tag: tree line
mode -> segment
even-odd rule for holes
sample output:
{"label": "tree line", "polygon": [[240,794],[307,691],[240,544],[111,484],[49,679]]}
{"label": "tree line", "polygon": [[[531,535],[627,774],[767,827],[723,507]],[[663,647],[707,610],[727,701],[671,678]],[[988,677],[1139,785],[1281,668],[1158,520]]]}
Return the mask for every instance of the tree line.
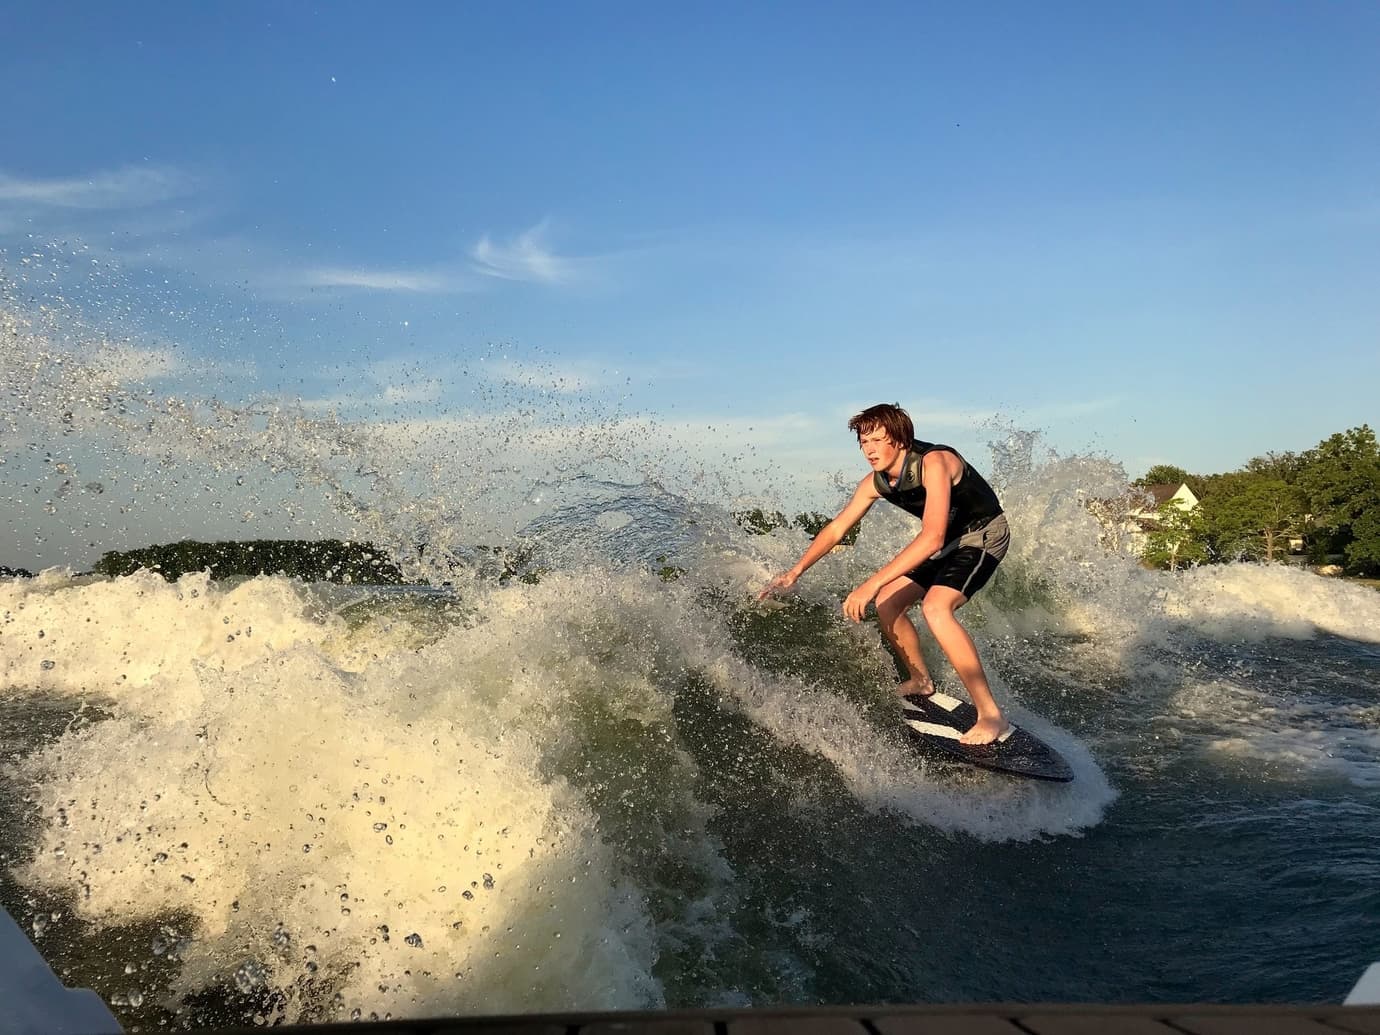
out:
{"label": "tree line", "polygon": [[1308,560],[1316,565],[1339,559],[1349,574],[1366,575],[1380,574],[1380,448],[1374,431],[1366,424],[1326,438],[1313,448],[1302,452],[1270,453],[1254,458],[1237,471],[1199,476],[1174,465],[1156,465],[1133,484],[1143,488],[1156,484],[1186,484],[1199,500],[1199,506],[1189,511],[1169,501],[1159,507],[1143,556],[1148,564],[1171,568],[1189,564],[1225,562],[1242,559],[1273,561],[1289,552],[1291,541],[1301,541]]}
{"label": "tree line", "polygon": [[[184,541],[104,553],[91,570],[109,577],[125,576],[146,568],[173,582],[188,573],[208,571],[214,579],[278,574],[302,580],[360,584],[404,584],[406,577],[387,552],[371,543],[329,539],[321,540]],[[531,550],[481,546],[475,548],[479,564],[502,583],[514,578],[529,582],[537,582],[541,572],[528,570]],[[736,522],[751,534],[765,534],[778,527],[796,526],[815,536],[831,518],[817,513],[803,513],[790,520],[782,513],[756,509],[734,513]],[[657,573],[664,579],[679,575],[681,570],[664,565]],[[29,575],[28,571],[0,569],[0,575]],[[845,542],[855,542],[857,533],[855,528]]]}
{"label": "tree line", "polygon": [[111,577],[129,575],[141,569],[153,570],[172,582],[189,572],[209,571],[214,578],[279,574],[303,580],[363,584],[398,584],[404,581],[403,573],[384,551],[366,542],[327,541],[273,540],[206,542],[188,540],[130,550],[105,552],[92,570]]}
{"label": "tree line", "polygon": [[[750,534],[765,535],[778,528],[791,527],[800,528],[812,537],[816,536],[833,518],[817,512],[808,512],[797,514],[793,519],[789,519],[780,511],[766,511],[761,508],[754,508],[750,510],[733,512],[733,516],[736,523]],[[857,525],[841,541],[843,545],[851,545],[856,542],[859,530]]]}

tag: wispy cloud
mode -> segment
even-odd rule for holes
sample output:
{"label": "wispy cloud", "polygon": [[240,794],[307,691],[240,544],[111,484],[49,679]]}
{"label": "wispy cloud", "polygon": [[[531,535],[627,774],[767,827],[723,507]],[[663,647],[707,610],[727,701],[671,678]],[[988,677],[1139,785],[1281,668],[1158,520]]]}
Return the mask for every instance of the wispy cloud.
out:
{"label": "wispy cloud", "polygon": [[186,366],[172,348],[144,348],[121,344],[108,346],[100,350],[92,365],[93,369],[114,381],[123,384],[139,384],[170,378],[184,372]]}
{"label": "wispy cloud", "polygon": [[510,359],[505,359],[490,365],[491,372],[506,383],[553,393],[575,393],[597,387],[606,380],[605,376],[584,364],[562,366],[550,363],[533,363]]}
{"label": "wispy cloud", "polygon": [[1072,419],[1113,409],[1124,404],[1124,400],[1119,395],[1105,398],[1053,403],[1033,409],[1031,415],[1040,420],[1057,420]]}
{"label": "wispy cloud", "polygon": [[168,346],[141,347],[125,343],[110,343],[99,348],[90,359],[90,370],[110,383],[126,386],[145,385],[155,382],[179,382],[183,388],[195,390],[211,380],[221,385],[231,380],[254,379],[258,369],[252,357],[240,355],[231,360],[219,360]]}
{"label": "wispy cloud", "polygon": [[307,271],[302,282],[311,287],[343,288],[406,293],[440,293],[465,289],[467,285],[456,275],[435,271],[354,269],[331,267]]}
{"label": "wispy cloud", "polygon": [[145,167],[128,167],[69,178],[25,179],[0,171],[0,202],[37,207],[92,210],[110,210],[145,207],[189,194],[196,188],[193,179],[183,171],[169,167],[149,166]]}
{"label": "wispy cloud", "polygon": [[176,270],[193,270],[208,279],[250,284],[270,296],[304,300],[320,290],[409,295],[438,295],[488,290],[496,280],[551,285],[589,284],[593,260],[559,255],[547,242],[548,224],[544,221],[507,239],[486,233],[463,254],[428,266],[382,268],[349,262],[333,265],[307,263],[268,242],[211,230],[213,216],[225,214],[206,194],[206,179],[174,166],[148,164],[93,171],[79,176],[27,177],[0,166],[0,234],[27,230],[80,239],[120,260],[132,257]]}
{"label": "wispy cloud", "polygon": [[427,404],[439,401],[445,386],[441,380],[432,378],[416,383],[407,383],[388,385],[383,390],[382,399],[386,404]]}
{"label": "wispy cloud", "polygon": [[472,267],[474,271],[485,276],[508,280],[555,284],[568,283],[576,278],[581,260],[558,256],[545,243],[547,225],[545,220],[505,243],[496,242],[486,233],[471,250]]}
{"label": "wispy cloud", "polygon": [[[995,418],[999,415],[993,410],[956,407],[952,402],[923,398],[918,400],[902,400],[902,404],[915,422],[917,435],[922,438],[928,438],[934,429],[945,429],[951,431],[957,429],[967,430]],[[836,426],[846,428],[847,420],[862,407],[855,402],[854,406],[836,410]],[[869,405],[875,401],[895,401],[884,399],[870,400],[861,405]]]}
{"label": "wispy cloud", "polygon": [[[427,355],[423,360],[415,357],[378,360],[344,370],[338,364],[319,367],[314,374],[325,381],[349,380],[353,390],[313,402],[368,413],[368,407],[380,404],[437,404],[461,391],[481,390],[488,399],[526,400],[530,403],[583,396],[594,399],[625,388],[635,377],[657,381],[660,368],[592,357],[568,360],[551,360],[539,349],[533,354],[514,355],[505,344],[477,352]],[[670,364],[665,377],[690,376],[679,365]]]}

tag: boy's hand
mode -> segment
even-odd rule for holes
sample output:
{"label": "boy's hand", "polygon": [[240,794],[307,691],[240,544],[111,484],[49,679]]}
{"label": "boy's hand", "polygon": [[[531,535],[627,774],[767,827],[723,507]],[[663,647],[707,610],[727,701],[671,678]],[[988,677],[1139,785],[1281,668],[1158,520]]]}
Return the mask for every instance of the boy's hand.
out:
{"label": "boy's hand", "polygon": [[761,601],[777,592],[791,588],[799,577],[788,571],[775,576],[757,596],[757,601]]}
{"label": "boy's hand", "polygon": [[859,586],[845,599],[842,610],[849,619],[855,622],[859,622],[863,619],[868,605],[877,594],[877,589],[868,581]]}

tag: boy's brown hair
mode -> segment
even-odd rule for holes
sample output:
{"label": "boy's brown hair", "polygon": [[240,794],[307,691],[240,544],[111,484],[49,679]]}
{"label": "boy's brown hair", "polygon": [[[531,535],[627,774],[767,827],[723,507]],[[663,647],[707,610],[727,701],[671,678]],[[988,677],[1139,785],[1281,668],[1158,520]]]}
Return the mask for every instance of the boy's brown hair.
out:
{"label": "boy's brown hair", "polygon": [[907,412],[897,404],[887,404],[883,403],[872,406],[853,416],[848,423],[849,429],[855,431],[859,439],[865,434],[880,428],[886,432],[891,441],[907,449],[914,445],[915,440],[913,423]]}

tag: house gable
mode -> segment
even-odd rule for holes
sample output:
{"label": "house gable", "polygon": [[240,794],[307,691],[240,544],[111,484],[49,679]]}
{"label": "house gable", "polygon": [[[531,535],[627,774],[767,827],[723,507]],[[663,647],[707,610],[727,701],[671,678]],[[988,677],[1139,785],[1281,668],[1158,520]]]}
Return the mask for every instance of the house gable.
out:
{"label": "house gable", "polygon": [[1171,501],[1185,511],[1191,511],[1197,508],[1200,501],[1186,483],[1160,483],[1146,487],[1145,491],[1152,497],[1153,505],[1132,512],[1141,515],[1153,514],[1158,508]]}

